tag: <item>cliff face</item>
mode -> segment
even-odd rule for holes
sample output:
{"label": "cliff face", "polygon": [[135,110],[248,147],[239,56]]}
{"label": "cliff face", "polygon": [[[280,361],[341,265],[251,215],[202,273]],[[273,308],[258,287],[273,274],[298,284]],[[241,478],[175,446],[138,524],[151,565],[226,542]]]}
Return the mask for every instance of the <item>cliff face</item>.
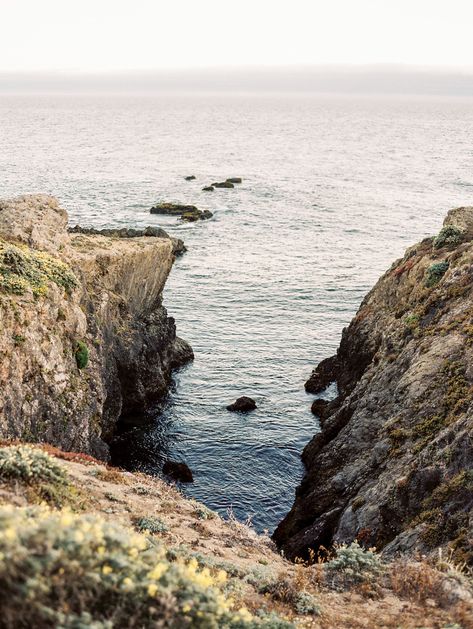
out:
{"label": "cliff face", "polygon": [[192,349],[177,336],[174,322],[162,305],[162,290],[173,263],[177,243],[171,238],[144,237],[126,239],[67,232],[67,214],[52,197],[36,195],[0,202],[0,436],[30,440],[44,440],[64,448],[91,453],[104,458],[108,456],[107,441],[112,435],[119,416],[143,410],[153,400],[165,394],[172,369],[192,358]]}
{"label": "cliff face", "polygon": [[321,420],[321,432],[315,435],[302,454],[307,473],[297,491],[293,508],[276,530],[274,538],[289,557],[306,556],[308,549],[357,539],[366,546],[375,546],[388,554],[400,551],[431,553],[439,547],[449,547],[457,560],[472,562],[473,517],[473,208],[460,208],[449,213],[440,234],[408,249],[403,259],[396,262],[366,297],[353,321],[344,331],[337,355],[322,362],[314,371],[305,388],[315,394],[336,380],[339,396],[329,404],[317,399],[312,407]]}

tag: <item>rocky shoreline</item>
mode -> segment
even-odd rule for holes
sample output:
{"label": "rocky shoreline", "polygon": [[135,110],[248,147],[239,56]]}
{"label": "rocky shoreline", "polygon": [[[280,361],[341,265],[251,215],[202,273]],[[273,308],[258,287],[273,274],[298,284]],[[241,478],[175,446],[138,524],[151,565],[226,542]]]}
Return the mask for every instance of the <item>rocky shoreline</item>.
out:
{"label": "rocky shoreline", "polygon": [[321,430],[303,450],[306,473],[297,491],[293,508],[274,533],[274,538],[287,557],[307,557],[310,549],[315,551],[355,539],[366,547],[374,546],[388,556],[401,553],[435,555],[440,547],[458,562],[473,563],[473,447],[471,437],[473,423],[473,208],[460,208],[449,212],[440,234],[408,249],[402,259],[395,262],[364,300],[355,318],[344,331],[337,355],[320,362],[306,384],[306,391],[317,394],[334,381],[338,387],[338,397],[331,401],[315,399],[312,409],[320,418]]}
{"label": "rocky shoreline", "polygon": [[[46,441],[67,450],[82,451],[106,460],[109,455],[108,445],[120,417],[145,410],[149,404],[166,394],[172,371],[194,357],[190,346],[176,335],[175,323],[162,304],[162,291],[176,255],[182,251],[183,243],[162,233],[127,236],[79,229],[67,231],[67,214],[54,198],[44,195],[30,195],[0,202],[1,285],[0,310],[1,323],[0,334],[0,436],[31,441]],[[84,356],[78,360],[78,347]]]}

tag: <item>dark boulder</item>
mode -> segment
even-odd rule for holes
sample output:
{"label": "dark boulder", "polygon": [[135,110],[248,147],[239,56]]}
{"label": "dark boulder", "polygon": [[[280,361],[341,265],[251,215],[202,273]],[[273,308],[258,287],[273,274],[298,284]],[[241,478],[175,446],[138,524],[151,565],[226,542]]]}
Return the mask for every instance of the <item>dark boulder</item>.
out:
{"label": "dark boulder", "polygon": [[195,222],[199,220],[205,220],[210,218],[214,215],[208,210],[201,211],[200,210],[185,212],[181,215],[181,220],[184,222]]}
{"label": "dark boulder", "polygon": [[200,211],[195,205],[187,205],[175,203],[164,202],[158,204],[150,209],[150,213],[155,214],[160,214],[174,216],[179,216],[183,222],[194,222],[200,220],[210,219],[213,215],[209,210]]}
{"label": "dark boulder", "polygon": [[227,406],[227,410],[234,412],[248,412],[253,410],[257,408],[255,401],[249,397],[244,396],[239,398],[233,403]]}
{"label": "dark boulder", "polygon": [[185,179],[187,181],[191,181],[196,179],[197,178],[193,175],[188,175],[190,176],[186,176]]}
{"label": "dark boulder", "polygon": [[186,463],[169,460],[164,463],[163,469],[163,473],[170,478],[175,481],[185,483],[189,483],[193,482],[193,475],[191,470]]}
{"label": "dark boulder", "polygon": [[317,416],[321,419],[325,419],[327,411],[327,407],[329,406],[329,401],[319,398],[313,401],[311,408],[312,413]]}
{"label": "dark boulder", "polygon": [[314,370],[305,385],[305,389],[307,392],[316,394],[319,393],[328,387],[331,383],[336,381],[340,367],[338,358],[336,355],[323,360],[319,364]]}
{"label": "dark boulder", "polygon": [[166,202],[162,202],[157,204],[150,209],[150,214],[156,214],[176,216],[180,216],[186,212],[194,212],[199,210],[196,206],[177,203]]}
{"label": "dark boulder", "polygon": [[222,182],[217,182],[212,184],[213,187],[216,188],[234,188],[234,184],[229,181],[226,181]]}
{"label": "dark boulder", "polygon": [[231,178],[227,178],[226,181],[227,182],[234,184],[238,184],[242,183],[242,178],[240,177],[233,177]]}
{"label": "dark boulder", "polygon": [[202,188],[202,191],[214,191],[214,187],[212,185],[210,186],[206,186]]}

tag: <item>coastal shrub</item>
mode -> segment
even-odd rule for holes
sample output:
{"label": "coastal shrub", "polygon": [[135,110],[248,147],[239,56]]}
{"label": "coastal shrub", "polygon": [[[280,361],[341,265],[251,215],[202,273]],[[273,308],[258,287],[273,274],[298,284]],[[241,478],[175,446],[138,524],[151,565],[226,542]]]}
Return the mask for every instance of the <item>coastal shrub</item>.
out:
{"label": "coastal shrub", "polygon": [[82,341],[77,341],[75,348],[75,356],[78,369],[83,369],[88,366],[89,356],[89,351],[86,344]]}
{"label": "coastal shrub", "polygon": [[309,593],[299,588],[296,582],[284,577],[281,577],[277,579],[261,583],[258,588],[259,592],[265,594],[270,594],[274,600],[289,604],[299,614],[309,614],[318,615],[320,610],[315,597]]}
{"label": "coastal shrub", "polygon": [[327,576],[332,579],[333,583],[337,585],[348,586],[364,582],[372,582],[383,572],[384,567],[379,555],[378,555],[371,549],[365,550],[355,541],[348,545],[342,544],[336,548],[336,556],[332,559],[324,564],[324,570]]}
{"label": "coastal shrub", "polygon": [[168,526],[159,518],[152,516],[144,516],[136,520],[136,526],[140,532],[146,532],[154,534],[157,533],[165,533],[169,531]]}
{"label": "coastal shrub", "polygon": [[203,505],[198,505],[195,510],[195,515],[201,520],[209,520],[214,519],[217,517],[217,513]]}
{"label": "coastal shrub", "polygon": [[443,247],[448,246],[453,247],[458,245],[462,242],[463,238],[463,232],[458,228],[454,226],[447,226],[442,228],[438,235],[434,238],[433,245],[435,249],[439,249]]}
{"label": "coastal shrub", "polygon": [[428,268],[426,272],[426,278],[425,282],[427,287],[432,287],[438,283],[443,276],[447,271],[449,267],[449,263],[445,261],[441,262],[435,263]]}
{"label": "coastal shrub", "polygon": [[226,574],[199,568],[196,560],[169,562],[164,546],[149,543],[144,536],[98,516],[73,514],[67,511],[53,512],[46,508],[2,506],[0,510],[0,606],[2,610],[2,626],[8,628],[28,626],[35,627],[128,627],[182,629],[249,629],[293,626],[288,623],[278,625],[253,616],[244,608],[236,609],[224,593]]}
{"label": "coastal shrub", "polygon": [[30,290],[36,296],[41,296],[47,294],[48,283],[52,282],[61,287],[69,293],[78,286],[78,280],[68,265],[56,258],[42,251],[33,250],[26,246],[12,244],[0,239],[0,291],[21,295]]}
{"label": "coastal shrub", "polygon": [[30,446],[22,445],[14,445],[0,448],[0,478],[5,479],[9,479],[20,480],[27,483],[44,481],[55,484],[64,484],[68,482],[66,470],[51,456],[42,450]]}

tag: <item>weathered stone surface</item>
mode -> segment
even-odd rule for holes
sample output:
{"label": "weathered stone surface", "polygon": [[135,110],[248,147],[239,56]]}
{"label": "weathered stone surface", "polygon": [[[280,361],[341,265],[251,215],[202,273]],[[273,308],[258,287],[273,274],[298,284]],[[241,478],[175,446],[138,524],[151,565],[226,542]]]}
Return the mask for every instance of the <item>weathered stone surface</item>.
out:
{"label": "weathered stone surface", "polygon": [[[191,358],[192,350],[185,342],[177,338],[174,320],[168,317],[162,302],[162,291],[174,259],[173,244],[169,238],[117,238],[79,233],[67,234],[67,215],[52,198],[39,195],[0,203],[0,239],[5,242],[28,243],[27,252],[36,252],[40,256],[43,249],[52,252],[74,272],[77,283],[67,290],[51,280],[36,296],[29,289],[16,294],[0,288],[0,436],[36,441],[43,440],[67,449],[91,453],[104,458],[108,456],[107,442],[113,434],[117,420],[122,415],[144,409],[153,400],[165,394],[173,368]],[[79,370],[75,355],[78,340],[85,344],[89,353],[87,366]],[[10,269],[3,260],[0,272],[10,273]]]}
{"label": "weathered stone surface", "polygon": [[[408,249],[403,259],[396,262],[364,300],[355,318],[345,330],[336,356],[321,363],[312,375],[309,390],[320,391],[332,381],[337,383],[339,396],[329,404],[314,404],[322,417],[322,429],[305,448],[302,456],[307,471],[297,491],[293,508],[275,531],[274,538],[289,557],[306,556],[309,549],[357,539],[365,545],[373,545],[387,553],[406,552],[434,553],[438,547],[449,547],[459,561],[473,562],[473,444],[471,439],[473,417],[473,208],[463,208],[450,212],[445,223],[463,230],[462,242],[456,246],[434,247],[432,238]],[[427,281],[429,267],[442,262],[448,262],[447,272],[432,287]]]}
{"label": "weathered stone surface", "polygon": [[125,228],[107,228],[101,229],[87,228],[77,225],[74,227],[68,229],[69,233],[80,233],[88,235],[101,235],[113,238],[128,238],[149,237],[153,237],[170,239],[173,244],[173,253],[177,256],[181,255],[187,251],[183,241],[180,239],[172,237],[162,228],[153,226],[149,226],[143,229]]}

